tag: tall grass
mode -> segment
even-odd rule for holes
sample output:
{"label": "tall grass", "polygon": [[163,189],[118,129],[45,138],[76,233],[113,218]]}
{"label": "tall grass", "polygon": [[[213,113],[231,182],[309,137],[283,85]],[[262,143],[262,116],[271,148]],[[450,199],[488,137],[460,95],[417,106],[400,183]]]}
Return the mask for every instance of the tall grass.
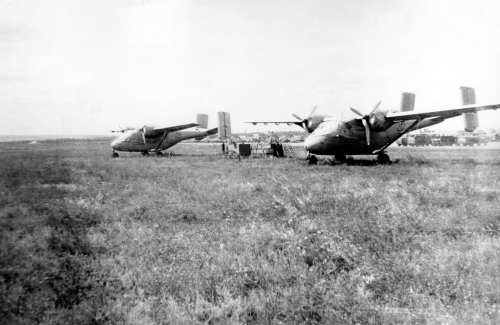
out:
{"label": "tall grass", "polygon": [[[415,323],[490,324],[499,322],[499,290],[500,172],[496,161],[475,159],[470,153],[463,162],[436,160],[424,151],[417,154],[400,151],[397,163],[387,166],[355,160],[347,164],[308,166],[305,161],[293,159],[244,159],[240,162],[215,156],[216,147],[187,145],[173,147],[178,155],[170,159],[124,154],[120,159],[110,159],[107,147],[89,145],[79,152],[68,146],[38,147],[36,153],[12,153],[6,157],[11,171],[1,177],[7,180],[2,191],[2,253],[16,251],[2,265],[2,270],[28,274],[60,273],[60,285],[46,286],[42,280],[3,280],[2,297],[8,297],[3,312],[14,320],[57,322],[73,317],[89,322],[117,322],[131,324],[272,324],[315,323],[411,324]],[[21,291],[28,298],[30,290],[42,291],[48,304],[20,303],[13,298]],[[71,261],[68,268],[61,267],[63,261]],[[26,314],[20,314],[16,306],[21,305]]]}
{"label": "tall grass", "polygon": [[110,275],[102,272],[97,258],[99,247],[91,244],[87,237],[88,229],[96,227],[100,223],[102,218],[99,211],[87,209],[71,203],[73,184],[70,164],[61,155],[37,154],[36,156],[26,155],[3,155],[0,159],[1,168],[0,175],[0,282],[1,294],[0,299],[2,323],[49,323],[53,324],[82,323],[98,323],[110,319],[105,308],[109,303],[106,282]]}

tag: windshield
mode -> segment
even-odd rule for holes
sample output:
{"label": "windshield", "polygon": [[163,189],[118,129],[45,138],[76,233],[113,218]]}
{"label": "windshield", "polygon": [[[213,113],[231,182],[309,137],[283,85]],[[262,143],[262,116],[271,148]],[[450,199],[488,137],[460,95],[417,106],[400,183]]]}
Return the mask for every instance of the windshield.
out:
{"label": "windshield", "polygon": [[312,134],[313,135],[326,135],[331,133],[335,131],[336,129],[336,124],[333,122],[323,122],[318,126]]}
{"label": "windshield", "polygon": [[135,132],[135,130],[128,130],[117,137],[117,140],[123,141],[128,140],[126,139],[132,136]]}

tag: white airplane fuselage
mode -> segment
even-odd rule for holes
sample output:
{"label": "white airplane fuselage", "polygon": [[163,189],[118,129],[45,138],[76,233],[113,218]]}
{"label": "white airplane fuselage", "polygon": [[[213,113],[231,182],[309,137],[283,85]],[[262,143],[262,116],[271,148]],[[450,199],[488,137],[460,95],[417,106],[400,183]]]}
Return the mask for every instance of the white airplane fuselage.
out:
{"label": "white airplane fuselage", "polygon": [[164,134],[154,137],[143,137],[143,135],[139,129],[131,130],[127,131],[122,134],[111,143],[112,149],[117,151],[140,152],[148,152],[157,150],[158,151],[162,151],[167,149],[184,140],[202,136],[206,136],[214,133],[209,133],[210,130],[197,127],[193,127],[184,130],[169,132],[158,149],[156,149]]}
{"label": "white airplane fuselage", "polygon": [[432,119],[400,121],[391,125],[386,129],[382,131],[371,131],[370,136],[370,144],[368,145],[364,126],[348,124],[339,120],[330,120],[322,123],[305,139],[304,144],[305,150],[312,154],[323,155],[363,155],[376,154],[401,137],[404,133],[418,129],[441,123],[443,119]]}

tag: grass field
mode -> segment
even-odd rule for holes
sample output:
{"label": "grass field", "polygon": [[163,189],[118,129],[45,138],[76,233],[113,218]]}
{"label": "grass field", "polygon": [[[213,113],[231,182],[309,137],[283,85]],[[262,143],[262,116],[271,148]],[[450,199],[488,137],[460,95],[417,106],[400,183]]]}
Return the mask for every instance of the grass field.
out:
{"label": "grass field", "polygon": [[0,143],[0,318],[2,323],[31,324],[452,324],[500,324],[500,148],[391,148],[392,165],[379,165],[371,158],[362,157],[340,164],[325,158],[315,167],[300,159],[225,159],[218,155],[219,145],[180,144],[172,148],[176,155],[171,158],[144,158],[137,154],[123,154],[117,159],[111,159],[109,143],[88,142],[83,144],[61,143],[44,143],[31,146],[19,143]]}

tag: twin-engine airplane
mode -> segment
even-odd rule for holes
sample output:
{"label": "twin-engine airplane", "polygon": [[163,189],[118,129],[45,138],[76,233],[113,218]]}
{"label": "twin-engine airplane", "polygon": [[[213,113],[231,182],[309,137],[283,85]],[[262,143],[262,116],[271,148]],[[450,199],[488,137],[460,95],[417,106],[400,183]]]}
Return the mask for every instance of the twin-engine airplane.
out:
{"label": "twin-engine airplane", "polygon": [[123,133],[111,143],[112,151],[112,158],[119,157],[117,151],[141,152],[145,157],[151,152],[155,153],[159,156],[163,156],[162,151],[167,149],[184,140],[194,138],[200,138],[217,133],[218,128],[209,129],[205,128],[201,128],[199,123],[188,124],[172,126],[156,126],[146,125],[140,128],[134,129],[129,128],[124,130],[114,131]]}
{"label": "twin-engine airplane", "polygon": [[389,163],[390,159],[385,150],[394,142],[407,132],[431,126],[442,122],[447,119],[468,113],[476,113],[480,111],[500,108],[500,104],[486,105],[465,105],[459,108],[436,111],[424,111],[420,112],[408,111],[399,112],[395,110],[379,109],[381,102],[378,102],[369,114],[363,114],[355,109],[350,109],[360,117],[349,120],[342,120],[334,117],[324,116],[313,116],[316,106],[307,118],[303,119],[293,114],[300,121],[278,122],[247,122],[255,125],[259,123],[268,124],[272,123],[276,124],[285,123],[289,125],[294,124],[301,126],[309,135],[303,144],[311,163],[317,163],[317,158],[313,155],[333,155],[337,160],[342,161],[346,160],[346,155],[376,155],[380,163]]}

